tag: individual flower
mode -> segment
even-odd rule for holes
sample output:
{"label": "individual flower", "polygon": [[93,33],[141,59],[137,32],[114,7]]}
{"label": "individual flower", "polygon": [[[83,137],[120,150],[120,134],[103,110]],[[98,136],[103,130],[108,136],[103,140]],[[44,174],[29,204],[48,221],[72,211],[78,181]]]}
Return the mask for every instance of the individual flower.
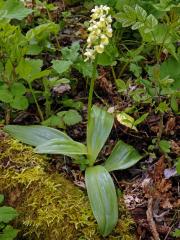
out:
{"label": "individual flower", "polygon": [[88,27],[89,35],[87,39],[87,47],[84,54],[86,56],[85,61],[91,60],[95,60],[96,54],[100,54],[104,52],[105,46],[109,44],[109,40],[112,36],[112,26],[111,28],[112,18],[109,14],[110,7],[103,5],[99,5],[101,6],[96,6],[91,10],[92,14],[91,15],[90,26]]}
{"label": "individual flower", "polygon": [[87,48],[85,53],[83,54],[89,59],[90,59],[94,60],[95,58],[94,50],[89,48],[90,49]]}
{"label": "individual flower", "polygon": [[104,34],[101,34],[100,39],[101,37],[101,44],[106,45],[108,45],[109,41],[108,37]]}

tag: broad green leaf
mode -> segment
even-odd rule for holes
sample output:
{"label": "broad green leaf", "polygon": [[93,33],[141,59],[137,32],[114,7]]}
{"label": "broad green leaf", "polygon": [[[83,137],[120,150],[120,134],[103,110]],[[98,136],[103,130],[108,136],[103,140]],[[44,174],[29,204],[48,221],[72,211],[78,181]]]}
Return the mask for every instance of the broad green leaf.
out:
{"label": "broad green leaf", "polygon": [[70,110],[66,112],[65,113],[63,119],[64,123],[69,126],[74,125],[82,121],[82,118],[80,114],[75,110]]}
{"label": "broad green leaf", "polygon": [[24,5],[21,1],[17,0],[8,0],[2,5],[1,10],[0,20],[1,18],[10,19],[16,19],[21,20],[23,19],[31,13],[32,13],[32,10],[24,7]]}
{"label": "broad green leaf", "polygon": [[114,119],[112,115],[106,111],[94,105],[92,108],[90,117],[90,121],[88,122],[87,131],[87,142],[88,154],[88,158],[92,164],[94,163],[100,151],[104,145],[111,131],[113,125]]}
{"label": "broad green leaf", "polygon": [[144,23],[140,22],[135,22],[137,23],[133,24],[131,28],[133,29],[131,30],[135,30],[140,28],[144,26]]}
{"label": "broad green leaf", "polygon": [[51,115],[49,118],[42,122],[41,123],[42,125],[50,127],[54,127],[65,129],[65,127],[62,117],[55,115]]}
{"label": "broad green leaf", "polygon": [[16,96],[10,104],[12,108],[19,110],[23,110],[27,109],[29,104],[28,101],[27,97],[25,96]]}
{"label": "broad green leaf", "polygon": [[35,152],[38,153],[55,154],[60,154],[69,156],[74,154],[75,155],[80,155],[87,154],[87,151],[86,146],[78,142],[72,140],[66,139],[62,140],[58,139],[52,139],[41,145],[39,145],[35,148]]}
{"label": "broad green leaf", "polygon": [[15,239],[15,238],[17,235],[19,231],[19,230],[13,228],[12,226],[8,225],[3,229],[2,233],[0,233],[0,240],[11,240]]}
{"label": "broad green leaf", "polygon": [[118,92],[125,92],[128,88],[126,85],[125,81],[124,81],[120,79],[116,79],[115,82],[116,80],[116,85],[118,89]]}
{"label": "broad green leaf", "polygon": [[158,112],[158,111],[162,113],[168,112],[169,108],[168,104],[164,101],[165,102],[160,102],[160,103],[156,109],[156,112]]}
{"label": "broad green leaf", "polygon": [[62,78],[54,77],[53,78],[49,78],[49,86],[54,87],[55,86],[56,87],[58,85],[62,84],[66,84],[70,83],[70,80],[66,78]]}
{"label": "broad green leaf", "polygon": [[143,122],[147,117],[149,114],[150,113],[146,113],[141,116],[136,120],[135,119],[134,125],[136,126]]}
{"label": "broad green leaf", "polygon": [[10,103],[13,99],[12,93],[7,89],[3,88],[5,89],[0,89],[0,101],[4,102],[5,103]]}
{"label": "broad green leaf", "polygon": [[109,157],[106,161],[104,166],[108,171],[121,170],[126,169],[132,166],[138,162],[142,157],[138,152],[138,151],[133,148],[132,146],[127,144],[120,140],[121,141],[118,141]]}
{"label": "broad green leaf", "polygon": [[18,216],[18,214],[16,210],[14,208],[10,207],[2,206],[4,207],[0,207],[0,222],[8,223],[10,221],[14,219],[14,218]]}
{"label": "broad green leaf", "polygon": [[69,60],[73,62],[77,60],[75,59],[77,59],[79,54],[80,46],[79,42],[75,42],[69,47],[65,47],[61,49],[62,56],[64,60]]}
{"label": "broad green leaf", "polygon": [[162,152],[165,153],[170,153],[171,143],[171,142],[166,140],[162,140],[159,142],[159,146]]}
{"label": "broad green leaf", "polygon": [[104,52],[102,54],[98,54],[97,58],[97,62],[99,65],[106,66],[112,65],[112,66],[116,64],[116,60],[118,56],[118,50],[114,43],[112,42],[110,42],[105,48]]}
{"label": "broad green leaf", "polygon": [[166,12],[171,10],[172,8],[176,8],[180,7],[180,4],[174,5],[176,4],[170,4],[174,1],[168,0],[161,0],[160,3],[154,4],[152,5],[159,11]]}
{"label": "broad green leaf", "polygon": [[157,19],[151,14],[147,16],[147,12],[140,6],[136,4],[135,8],[132,7],[128,5],[124,5],[123,7],[123,11],[121,10],[118,14],[117,12],[116,17],[117,21],[121,22],[123,27],[127,27],[131,26],[132,30],[134,30],[138,29],[141,31],[142,35],[149,32],[153,31],[155,27],[158,23]]}
{"label": "broad green leaf", "polygon": [[172,109],[175,113],[178,113],[179,107],[178,102],[178,98],[177,100],[176,96],[173,95],[171,98],[170,104]]}
{"label": "broad green leaf", "polygon": [[79,101],[75,101],[74,99],[67,98],[69,99],[63,99],[62,102],[63,106],[73,108],[77,110],[82,110],[84,105],[83,102]]}
{"label": "broad green leaf", "polygon": [[142,69],[138,64],[134,63],[130,63],[129,68],[129,70],[137,77],[135,78],[139,78],[141,76],[142,70]]}
{"label": "broad green leaf", "polygon": [[48,127],[35,125],[31,126],[24,126],[12,125],[8,125],[4,127],[5,132],[9,133],[12,137],[16,138],[22,142],[33,146],[37,146],[45,143],[50,140],[54,139],[65,140],[71,140],[71,138],[64,133],[58,130],[51,128]]}
{"label": "broad green leaf", "polygon": [[152,31],[155,30],[155,26],[158,24],[158,20],[151,14],[147,17],[145,24],[144,32],[147,33]]}
{"label": "broad green leaf", "polygon": [[85,176],[85,181],[90,202],[93,213],[96,219],[101,233],[104,237],[111,233],[117,222],[118,218],[118,206],[116,193],[114,184],[112,179],[110,175],[106,169],[102,166],[94,166],[86,169]]}
{"label": "broad green leaf", "polygon": [[29,30],[26,35],[27,40],[30,41],[34,39],[38,41],[39,43],[39,41],[47,39],[50,35],[51,33],[56,34],[58,33],[59,29],[59,25],[54,23],[55,22],[47,22],[49,23],[45,23],[38,26],[34,28]]}
{"label": "broad green leaf", "polygon": [[43,49],[43,45],[41,45],[41,46],[36,43],[34,45],[33,43],[31,44],[30,42],[27,48],[27,55],[37,55],[41,53]]}
{"label": "broad green leaf", "polygon": [[72,62],[68,60],[53,60],[52,63],[53,64],[52,67],[57,73],[61,74],[67,71],[68,69],[69,71],[69,69],[72,64]]}
{"label": "broad green leaf", "polygon": [[173,89],[175,89],[175,90],[180,88],[180,80],[179,82],[180,76],[180,54],[178,54],[178,61],[172,57],[170,57],[161,64],[160,68],[160,72],[161,78],[163,78],[167,76],[168,76],[176,81],[173,84]]}
{"label": "broad green leaf", "polygon": [[81,73],[82,73],[84,77],[92,78],[93,77],[94,71],[96,71],[95,74],[96,78],[98,77],[98,73],[97,70],[94,70],[93,63],[91,62],[85,62],[84,60],[80,55],[74,64],[73,67],[79,71]]}
{"label": "broad green leaf", "polygon": [[139,21],[141,22],[145,22],[147,15],[147,13],[141,6],[137,5],[136,4],[135,9],[136,15]]}
{"label": "broad green leaf", "polygon": [[16,83],[13,83],[11,87],[11,91],[13,95],[13,96],[17,96],[24,95],[26,93],[26,89],[24,85],[23,84],[19,82],[14,82]]}
{"label": "broad green leaf", "polygon": [[125,5],[123,6],[123,10],[121,10],[118,14],[117,12],[116,17],[117,21],[121,22],[123,27],[128,27],[135,24],[136,23],[136,19],[137,19],[135,8],[134,10],[131,6],[127,5]]}
{"label": "broad green leaf", "polygon": [[31,82],[35,80],[35,79],[39,79],[45,77],[46,77],[52,72],[49,70],[46,70],[39,72],[32,75],[29,81]]}
{"label": "broad green leaf", "polygon": [[125,5],[124,4],[123,9],[127,17],[128,18],[134,20],[132,21],[136,20],[136,15],[135,8],[134,10],[131,6],[127,5]]}
{"label": "broad green leaf", "polygon": [[[12,74],[14,70],[14,68],[10,59],[7,59],[7,62],[5,64],[5,74],[7,78],[11,78]],[[7,35],[9,36],[5,36],[3,37],[10,38],[10,35],[11,34],[13,34],[11,31],[9,35],[8,33]],[[1,31],[3,31],[2,28]],[[12,38],[14,37],[12,36],[11,36]],[[5,32],[5,29],[4,30]],[[15,29],[14,30],[15,32]]]}
{"label": "broad green leaf", "polygon": [[19,64],[16,69],[16,74],[17,72],[20,76],[22,78],[30,82],[33,81],[33,80],[42,77],[38,75],[41,74],[41,68],[43,64],[43,61],[40,59],[23,59]]}

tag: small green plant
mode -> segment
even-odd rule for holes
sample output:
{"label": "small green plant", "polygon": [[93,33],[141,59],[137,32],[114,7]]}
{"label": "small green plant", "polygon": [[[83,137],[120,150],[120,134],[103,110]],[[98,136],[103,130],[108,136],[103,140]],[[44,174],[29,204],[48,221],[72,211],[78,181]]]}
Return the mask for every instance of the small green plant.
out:
{"label": "small green plant", "polygon": [[19,27],[13,26],[8,23],[4,22],[0,23],[0,54],[1,58],[0,63],[0,101],[4,103],[6,108],[10,107],[15,109],[22,110],[26,109],[28,106],[28,101],[25,95],[27,91],[26,87],[22,81],[17,81],[18,77],[15,69],[16,69],[17,64],[25,54],[27,41],[20,31]]}
{"label": "small green plant", "polygon": [[67,111],[63,111],[59,112],[55,115],[51,115],[49,118],[42,122],[42,125],[51,127],[55,127],[65,129],[67,125],[68,126],[71,126],[79,123],[83,120],[82,119],[81,115],[78,113],[79,112],[73,109],[71,109]]}
{"label": "small green plant", "polygon": [[80,165],[81,169],[85,169],[85,180],[88,194],[93,213],[98,223],[100,231],[103,236],[109,235],[117,222],[118,218],[118,209],[116,192],[114,184],[109,172],[116,170],[120,170],[129,168],[139,161],[142,157],[133,147],[127,144],[122,141],[118,141],[108,159],[100,165],[95,165],[100,151],[104,145],[112,129],[114,119],[112,115],[104,110],[97,107],[93,105],[87,127],[87,136],[86,145],[75,141],[64,133],[55,129],[42,126],[23,126],[9,125],[5,126],[5,131],[14,137],[27,144],[35,146],[35,153],[58,154],[62,154],[70,157],[76,163]]}
{"label": "small green plant", "polygon": [[[0,207],[0,239],[3,240],[12,240],[17,236],[18,232],[18,230],[13,228],[9,223],[10,222],[18,216],[18,214],[14,208],[6,206],[2,206]],[[0,204],[3,205],[2,204],[4,200],[4,197],[1,193],[0,196]]]}
{"label": "small green plant", "polygon": [[[138,4],[134,4],[131,6],[125,4],[115,16],[116,20],[121,23],[123,28],[131,27],[132,31],[138,30],[141,38],[141,46],[134,50],[129,50],[120,60],[126,64],[122,68],[120,77],[129,64],[130,71],[139,79],[141,74],[142,68],[137,63],[141,60],[146,59],[141,55],[146,52],[145,49],[146,48],[156,56],[156,64],[152,67],[149,66],[148,75],[150,68],[155,69],[152,71],[156,72],[156,76],[152,76],[150,83],[147,79],[141,82],[145,85],[147,92],[152,96],[152,91],[150,92],[149,90],[152,85],[156,85],[156,95],[163,92],[167,95],[175,96],[173,99],[175,98],[177,93],[173,92],[172,86],[178,84],[176,79],[178,74],[177,70],[175,71],[171,71],[172,68],[177,69],[175,66],[179,64],[179,53],[176,49],[175,43],[179,38],[179,16],[178,12],[179,4],[169,4],[173,1],[162,1],[160,5],[165,7],[166,6],[171,6],[168,8],[163,10],[159,8],[159,4],[152,5],[159,11],[159,18],[158,18],[151,14],[148,15],[148,12]],[[161,64],[161,56],[165,52],[169,53],[173,56]],[[173,8],[173,17],[168,17],[172,14],[171,9]],[[162,12],[165,12],[162,18]],[[161,23],[163,19],[163,24]]]}
{"label": "small green plant", "polygon": [[[49,21],[31,29],[24,35],[20,27],[12,24],[10,20],[22,20],[30,14],[33,10],[26,8],[22,2],[17,0],[10,0],[6,1],[0,0],[0,55],[1,58],[0,63],[0,102],[3,102],[2,106],[9,115],[10,115],[11,109],[20,110],[26,110],[29,105],[29,99],[27,96],[30,91],[37,108],[41,121],[44,121],[44,115],[37,98],[36,91],[33,87],[34,81],[41,79],[41,83],[44,88],[44,92],[41,93],[45,98],[45,107],[46,117],[49,117],[51,112],[49,99],[50,91],[49,85],[52,85],[52,82],[48,81],[47,77],[51,71],[46,69],[46,70],[41,71],[41,67],[43,66],[43,61],[40,59],[31,58],[39,54],[44,50],[53,51],[57,50],[53,46],[53,45],[49,40],[52,34],[56,35],[59,31],[59,25]],[[9,120],[11,116],[4,117]]]}
{"label": "small green plant", "polygon": [[180,229],[175,229],[175,230],[172,234],[173,237],[178,238],[180,237]]}
{"label": "small green plant", "polygon": [[180,175],[180,158],[179,156],[176,160],[176,170],[179,175]]}
{"label": "small green plant", "polygon": [[22,2],[23,1],[15,0],[10,0],[4,1],[6,0],[0,0],[0,20],[2,19],[8,21],[9,21],[13,19],[21,20],[28,16],[33,11],[30,9],[26,8]]}
{"label": "small green plant", "polygon": [[136,127],[138,125],[141,123],[147,118],[148,114],[148,113],[143,114],[143,115],[136,120],[125,112],[121,112],[119,113],[118,113],[116,117],[117,117],[118,122],[119,122],[123,125],[127,127],[136,130],[134,131],[138,131]]}

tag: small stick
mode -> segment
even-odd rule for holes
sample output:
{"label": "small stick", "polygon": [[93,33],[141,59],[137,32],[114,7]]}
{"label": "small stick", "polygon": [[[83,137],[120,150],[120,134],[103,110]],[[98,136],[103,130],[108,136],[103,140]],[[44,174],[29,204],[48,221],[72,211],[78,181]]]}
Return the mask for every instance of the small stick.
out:
{"label": "small stick", "polygon": [[156,225],[153,218],[153,198],[151,197],[148,201],[148,208],[146,212],[147,218],[148,223],[150,227],[152,235],[153,235],[154,240],[160,240],[159,234],[156,228]]}

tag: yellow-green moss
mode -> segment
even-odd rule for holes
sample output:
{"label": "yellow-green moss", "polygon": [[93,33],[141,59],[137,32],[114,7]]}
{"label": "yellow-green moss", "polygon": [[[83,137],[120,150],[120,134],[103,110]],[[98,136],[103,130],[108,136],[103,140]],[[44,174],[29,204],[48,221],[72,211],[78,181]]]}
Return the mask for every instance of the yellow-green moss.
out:
{"label": "yellow-green moss", "polygon": [[[25,239],[36,240],[96,240],[103,239],[98,233],[97,226],[90,208],[88,199],[84,192],[75,186],[61,175],[55,172],[50,171],[50,166],[46,158],[34,153],[31,147],[25,146],[15,140],[5,138],[0,141],[0,186],[1,192],[5,194],[9,204],[16,208],[20,213],[20,215],[16,221],[16,225],[21,231],[21,236],[25,237]],[[107,239],[135,240],[135,236],[131,233],[133,222],[126,210],[121,207],[120,218],[112,236],[109,236]]]}

